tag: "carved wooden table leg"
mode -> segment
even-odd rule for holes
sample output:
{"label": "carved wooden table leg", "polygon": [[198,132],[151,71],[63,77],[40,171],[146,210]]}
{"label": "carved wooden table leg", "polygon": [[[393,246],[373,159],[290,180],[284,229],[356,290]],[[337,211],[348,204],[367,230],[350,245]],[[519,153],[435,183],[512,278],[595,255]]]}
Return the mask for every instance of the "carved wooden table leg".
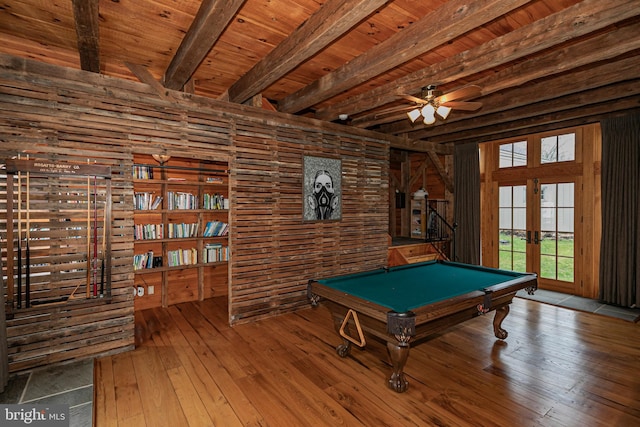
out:
{"label": "carved wooden table leg", "polygon": [[494,333],[497,338],[502,339],[506,339],[509,333],[501,327],[503,321],[508,314],[510,309],[508,304],[504,306],[496,309],[496,311],[493,323]]}
{"label": "carved wooden table leg", "polygon": [[393,366],[393,371],[388,381],[388,386],[392,389],[399,393],[404,392],[408,389],[408,382],[405,377],[403,370],[409,355],[409,344],[401,342],[398,344],[391,342],[387,342],[387,347]]}

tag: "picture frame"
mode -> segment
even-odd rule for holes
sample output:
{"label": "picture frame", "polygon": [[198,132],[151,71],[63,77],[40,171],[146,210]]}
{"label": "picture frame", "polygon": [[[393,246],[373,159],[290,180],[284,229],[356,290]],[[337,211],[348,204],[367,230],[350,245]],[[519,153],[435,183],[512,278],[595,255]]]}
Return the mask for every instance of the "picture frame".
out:
{"label": "picture frame", "polygon": [[342,176],[341,163],[340,159],[309,156],[304,156],[303,161],[303,221],[324,221],[341,220],[342,194],[342,184],[341,180]]}

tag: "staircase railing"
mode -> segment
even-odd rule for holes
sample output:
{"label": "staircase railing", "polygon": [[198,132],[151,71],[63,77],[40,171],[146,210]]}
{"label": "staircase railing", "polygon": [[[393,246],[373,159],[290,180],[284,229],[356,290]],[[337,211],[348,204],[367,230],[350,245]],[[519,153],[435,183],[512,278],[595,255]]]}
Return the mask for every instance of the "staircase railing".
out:
{"label": "staircase railing", "polygon": [[427,213],[426,217],[427,221],[426,226],[425,241],[431,244],[443,255],[439,247],[434,244],[440,242],[449,241],[451,246],[451,260],[455,261],[457,260],[455,248],[455,234],[457,225],[455,222],[453,225],[449,224],[445,218],[434,207],[427,203]]}

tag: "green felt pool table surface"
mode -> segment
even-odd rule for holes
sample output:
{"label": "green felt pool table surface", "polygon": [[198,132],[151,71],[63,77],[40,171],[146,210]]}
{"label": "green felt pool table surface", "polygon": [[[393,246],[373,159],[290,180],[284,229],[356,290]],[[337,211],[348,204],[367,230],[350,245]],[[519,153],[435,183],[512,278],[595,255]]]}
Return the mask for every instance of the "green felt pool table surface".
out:
{"label": "green felt pool table surface", "polygon": [[318,280],[321,284],[377,304],[386,307],[395,312],[407,312],[426,305],[476,291],[490,290],[494,287],[508,285],[512,282],[528,278],[529,274],[489,268],[458,263],[437,261],[430,261],[421,263],[404,265],[387,269],[380,269],[359,273]]}

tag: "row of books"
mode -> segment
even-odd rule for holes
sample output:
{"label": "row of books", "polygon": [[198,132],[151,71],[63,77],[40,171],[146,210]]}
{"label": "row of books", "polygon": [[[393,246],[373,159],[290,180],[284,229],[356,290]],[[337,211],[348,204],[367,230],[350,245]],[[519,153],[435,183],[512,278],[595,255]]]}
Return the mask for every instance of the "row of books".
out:
{"label": "row of books", "polygon": [[184,209],[198,209],[198,199],[197,195],[185,192],[176,192],[168,191],[167,194],[167,207],[169,210]]}
{"label": "row of books", "polygon": [[[197,209],[197,197],[189,193],[178,193],[168,192],[168,209],[173,210],[186,209],[184,210]],[[154,193],[146,192],[138,192],[134,194],[134,210],[154,210],[160,207],[162,203],[163,197],[154,195]],[[228,209],[228,204],[225,208],[225,199],[223,195],[215,194],[204,194],[203,199],[203,209],[207,210]]]}
{"label": "row of books", "polygon": [[134,240],[143,240],[160,239],[164,238],[164,228],[163,224],[136,224],[134,228]]}
{"label": "row of books", "polygon": [[225,209],[225,199],[223,195],[215,193],[217,194],[203,194],[203,209],[207,209],[211,210],[218,209]]}
{"label": "row of books", "polygon": [[226,236],[229,230],[229,226],[227,223],[219,221],[209,221],[206,225],[203,234],[204,237],[221,236]]}
{"label": "row of books", "polygon": [[[169,262],[168,266],[193,265],[197,263],[197,248],[185,249],[170,250],[167,254]],[[202,259],[202,263],[224,262],[228,261],[230,257],[230,252],[229,248],[220,244],[209,244],[204,247]],[[154,256],[153,250],[143,254],[134,254],[133,261],[134,270],[140,270],[158,268],[163,266],[162,257]]]}
{"label": "row of books", "polygon": [[167,230],[168,238],[183,238],[196,237],[198,232],[198,223],[168,223],[167,226]]}
{"label": "row of books", "polygon": [[134,194],[134,209],[139,210],[152,210],[156,209],[161,206],[163,198],[162,196],[156,196],[152,193],[146,192],[139,192]]}
{"label": "row of books", "polygon": [[148,166],[133,165],[133,178],[136,179],[153,179],[153,168]]}
{"label": "row of books", "polygon": [[229,247],[223,246],[220,244],[208,244],[204,246],[203,255],[203,263],[216,262],[221,262],[228,261],[230,256],[230,252]]}
{"label": "row of books", "polygon": [[[133,175],[134,179],[154,179],[154,174],[153,167],[149,166],[137,165],[133,165]],[[215,176],[206,177],[205,182],[209,183],[220,184],[224,184],[224,178]],[[169,180],[178,180],[182,181],[185,178],[169,178]]]}
{"label": "row of books", "polygon": [[154,256],[153,250],[143,254],[135,254],[133,260],[134,266],[134,270],[151,269],[151,268],[162,267],[162,257]]}
{"label": "row of books", "polygon": [[198,263],[198,254],[196,248],[191,248],[189,249],[183,249],[171,250],[167,252],[168,262],[169,267],[177,266],[188,265],[193,265]]}
{"label": "row of books", "polygon": [[[134,227],[134,240],[140,240],[163,239],[165,235],[163,224],[136,224]],[[199,223],[169,223],[167,226],[167,238],[191,238],[198,236]],[[206,224],[203,237],[207,237],[224,236],[228,235],[229,228],[229,224],[219,221],[211,221]]]}

